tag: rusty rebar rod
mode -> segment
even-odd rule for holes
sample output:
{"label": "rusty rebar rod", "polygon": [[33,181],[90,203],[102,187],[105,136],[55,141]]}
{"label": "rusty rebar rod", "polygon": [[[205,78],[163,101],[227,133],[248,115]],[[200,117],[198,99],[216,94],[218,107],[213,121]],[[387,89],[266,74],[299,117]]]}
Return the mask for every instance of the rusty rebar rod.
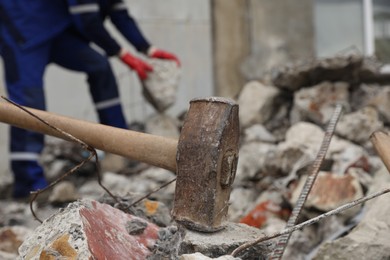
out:
{"label": "rusty rebar rod", "polygon": [[[339,103],[335,108],[327,127],[321,146],[316,158],[311,167],[310,173],[306,180],[306,181],[290,217],[287,222],[286,229],[293,227],[295,225],[309,194],[318,175],[321,166],[324,160],[338,121],[340,117],[342,111],[342,107]],[[286,248],[291,235],[291,233],[287,233],[281,237],[277,243],[271,255],[270,259],[281,259]]]}
{"label": "rusty rebar rod", "polygon": [[345,204],[335,209],[308,220],[292,227],[283,230],[279,232],[274,233],[243,244],[235,249],[231,254],[233,256],[237,256],[240,252],[253,246],[257,244],[283,235],[290,234],[295,231],[303,228],[310,225],[317,223],[327,217],[335,215],[365,202],[372,199],[390,192],[390,188],[387,188],[380,191]]}

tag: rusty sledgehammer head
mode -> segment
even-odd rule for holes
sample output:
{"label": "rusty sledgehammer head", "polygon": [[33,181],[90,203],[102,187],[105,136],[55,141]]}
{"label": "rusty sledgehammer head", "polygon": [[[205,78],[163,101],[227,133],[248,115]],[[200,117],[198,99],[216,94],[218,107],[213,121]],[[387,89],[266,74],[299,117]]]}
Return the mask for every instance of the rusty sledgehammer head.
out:
{"label": "rusty sledgehammer head", "polygon": [[212,97],[204,99],[192,99],[180,136],[177,152],[177,178],[174,205],[172,212],[173,218],[178,222],[190,229],[205,232],[213,232],[222,229],[227,216],[231,186],[235,177],[236,167],[238,158],[239,134],[238,105],[230,99]]}

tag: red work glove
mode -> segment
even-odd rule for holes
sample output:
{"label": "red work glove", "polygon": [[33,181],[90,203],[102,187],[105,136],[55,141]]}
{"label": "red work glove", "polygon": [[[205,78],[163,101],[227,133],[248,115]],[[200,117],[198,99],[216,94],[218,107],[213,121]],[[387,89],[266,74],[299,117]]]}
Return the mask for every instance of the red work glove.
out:
{"label": "red work glove", "polygon": [[179,59],[173,54],[163,50],[157,48],[153,46],[149,48],[148,52],[148,56],[154,58],[170,60],[175,61],[179,67],[181,65]]}
{"label": "red work glove", "polygon": [[153,67],[147,63],[140,59],[130,54],[129,52],[122,50],[119,55],[120,59],[133,70],[135,70],[141,80],[145,80],[147,77],[147,72],[153,71]]}

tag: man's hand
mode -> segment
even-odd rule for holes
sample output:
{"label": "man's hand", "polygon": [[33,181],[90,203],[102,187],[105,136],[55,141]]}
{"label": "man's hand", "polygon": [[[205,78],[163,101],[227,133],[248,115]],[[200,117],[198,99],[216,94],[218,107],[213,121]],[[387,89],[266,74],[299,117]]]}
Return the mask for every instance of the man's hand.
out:
{"label": "man's hand", "polygon": [[153,67],[147,63],[140,59],[132,55],[127,51],[123,50],[122,49],[119,55],[120,59],[133,70],[135,70],[141,80],[145,80],[147,77],[147,72],[153,71]]}
{"label": "man's hand", "polygon": [[149,57],[161,59],[171,60],[176,62],[179,67],[181,66],[179,59],[173,54],[163,50],[157,48],[153,46],[149,48],[148,53],[147,53]]}

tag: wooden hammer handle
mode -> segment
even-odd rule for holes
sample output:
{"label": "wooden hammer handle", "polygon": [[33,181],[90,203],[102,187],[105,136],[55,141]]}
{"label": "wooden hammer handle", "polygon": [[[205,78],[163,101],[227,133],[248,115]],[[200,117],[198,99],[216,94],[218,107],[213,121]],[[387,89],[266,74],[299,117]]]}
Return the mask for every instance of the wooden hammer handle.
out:
{"label": "wooden hammer handle", "polygon": [[389,172],[390,172],[390,136],[386,133],[382,131],[376,131],[371,135],[370,139],[374,146],[379,156]]}
{"label": "wooden hammer handle", "polygon": [[[176,154],[178,141],[173,139],[127,130],[75,119],[35,109],[26,108],[31,112],[48,123],[70,134],[95,148],[108,152],[146,163],[176,172]],[[26,129],[68,140],[65,136],[44,124],[21,109],[11,104],[0,102],[0,122],[6,123],[17,127]]]}

